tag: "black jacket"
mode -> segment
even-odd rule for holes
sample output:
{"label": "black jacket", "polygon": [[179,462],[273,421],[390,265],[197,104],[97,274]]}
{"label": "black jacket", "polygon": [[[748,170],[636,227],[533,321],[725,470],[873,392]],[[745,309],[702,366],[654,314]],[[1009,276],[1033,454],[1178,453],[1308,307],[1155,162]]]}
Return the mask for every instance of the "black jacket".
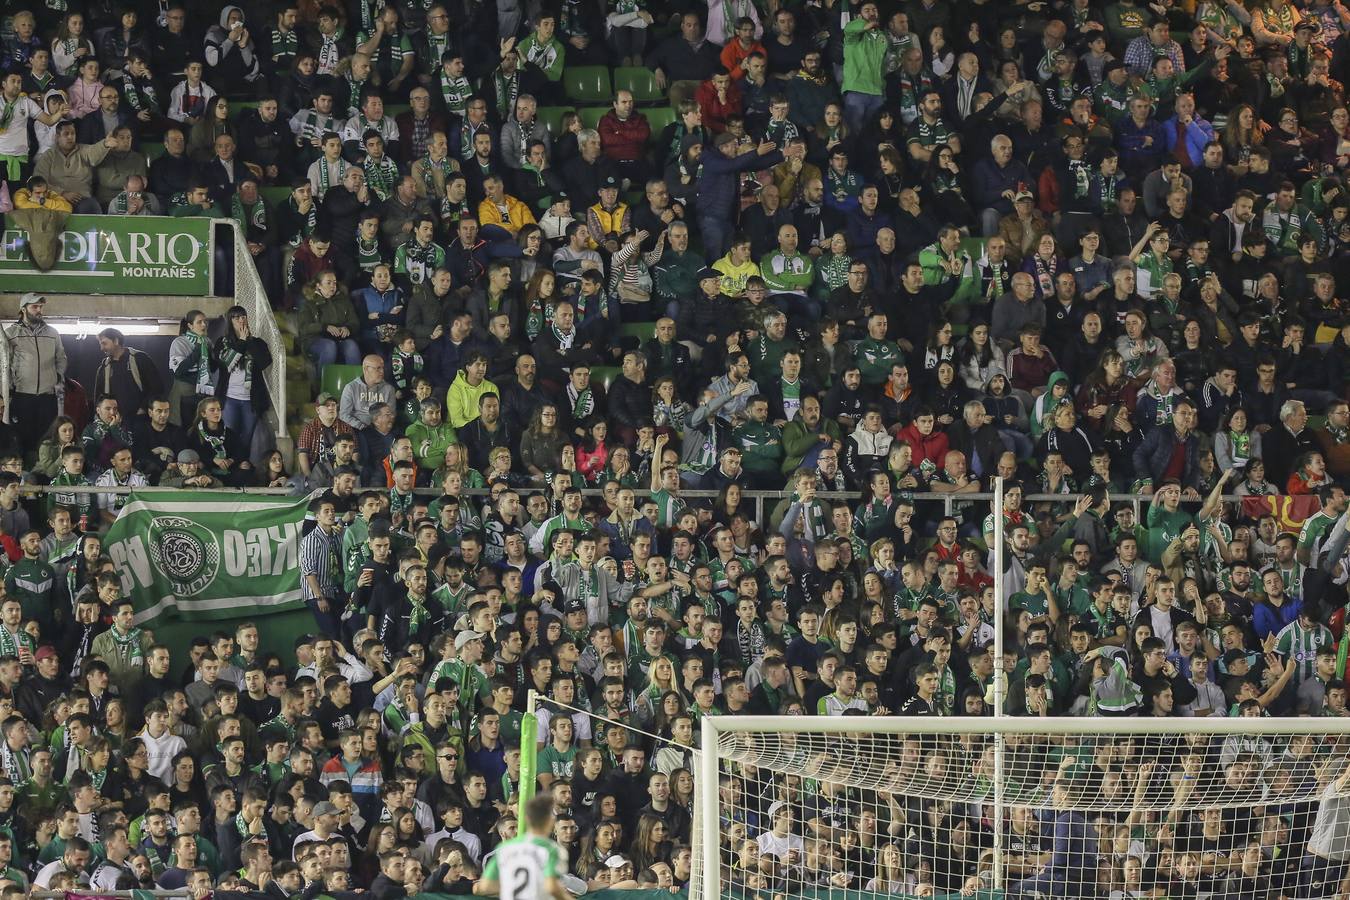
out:
{"label": "black jacket", "polygon": [[263,167],[274,165],[281,169],[279,176],[283,178],[289,166],[294,146],[294,137],[280,115],[271,122],[263,122],[257,110],[251,110],[242,117],[238,125],[238,136],[241,156],[245,160]]}
{"label": "black jacket", "polygon": [[652,417],[653,409],[650,385],[645,382],[635,383],[625,376],[621,375],[614,379],[609,388],[608,403],[608,412],[611,420],[622,426],[637,428],[640,423]]}
{"label": "black jacket", "polygon": [[223,401],[226,397],[230,379],[227,367],[231,365],[229,360],[238,357],[233,366],[241,365],[245,356],[251,363],[250,402],[254,412],[260,415],[266,412],[271,405],[265,376],[273,361],[271,351],[262,339],[252,336],[242,341],[226,335],[216,342],[212,352],[212,367],[218,371],[215,396]]}

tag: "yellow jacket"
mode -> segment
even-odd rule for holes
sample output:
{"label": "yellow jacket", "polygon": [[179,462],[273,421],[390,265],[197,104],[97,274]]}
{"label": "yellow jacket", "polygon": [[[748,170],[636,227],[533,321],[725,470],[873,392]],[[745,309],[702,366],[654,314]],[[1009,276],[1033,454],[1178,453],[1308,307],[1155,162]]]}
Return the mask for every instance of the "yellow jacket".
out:
{"label": "yellow jacket", "polygon": [[468,382],[462,369],[447,391],[447,404],[450,426],[455,429],[460,429],[479,417],[479,399],[483,394],[492,393],[500,396],[500,392],[494,384],[486,378],[475,387]]}
{"label": "yellow jacket", "polygon": [[14,207],[18,209],[47,209],[57,212],[72,213],[73,209],[70,203],[58,193],[49,187],[44,202],[39,203],[32,200],[31,191],[23,187],[14,193],[13,200]]}
{"label": "yellow jacket", "polygon": [[720,284],[721,292],[731,297],[736,297],[744,295],[748,278],[760,274],[760,270],[752,260],[740,265],[733,264],[729,253],[713,263],[711,267],[721,275]]}
{"label": "yellow jacket", "polygon": [[537,224],[536,220],[526,205],[518,199],[510,195],[504,195],[505,210],[486,197],[479,205],[479,226],[498,225],[514,235],[525,225]]}

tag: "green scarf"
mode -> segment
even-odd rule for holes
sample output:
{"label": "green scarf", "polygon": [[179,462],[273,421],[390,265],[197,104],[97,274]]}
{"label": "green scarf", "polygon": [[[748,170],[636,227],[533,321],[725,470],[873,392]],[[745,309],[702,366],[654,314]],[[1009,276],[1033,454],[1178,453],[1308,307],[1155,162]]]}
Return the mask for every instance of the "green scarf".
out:
{"label": "green scarf", "polygon": [[6,132],[12,121],[17,104],[23,97],[12,100],[4,99],[3,112],[0,112],[0,133]]}
{"label": "green scarf", "polygon": [[219,460],[228,458],[225,443],[225,429],[222,425],[219,435],[213,434],[207,430],[205,420],[198,423],[197,430],[200,437],[211,450],[213,460]]}
{"label": "green scarf", "polygon": [[[32,641],[25,631],[18,634],[10,632],[8,628],[0,627],[0,656],[8,656],[19,657],[20,646],[26,646]],[[25,641],[26,636],[29,640]]]}
{"label": "green scarf", "polygon": [[514,73],[510,76],[505,76],[499,67],[493,74],[496,104],[498,113],[501,119],[509,119],[514,108],[516,99],[519,89],[519,73]]}
{"label": "green scarf", "polygon": [[1080,199],[1087,196],[1090,189],[1091,171],[1087,163],[1081,160],[1070,160],[1068,164],[1070,171],[1074,178],[1074,199]]}
{"label": "green scarf", "polygon": [[209,393],[210,377],[210,348],[206,336],[198,335],[194,332],[188,331],[184,335],[196,345],[196,354],[197,360],[190,372],[194,376],[193,383],[196,387],[199,394]]}
{"label": "green scarf", "polygon": [[431,159],[429,153],[421,159],[423,183],[428,195],[434,197],[440,193],[435,186],[434,172],[439,171],[442,175],[446,181],[454,171],[448,156],[438,162]]}
{"label": "green scarf", "polygon": [[274,62],[288,61],[297,55],[299,50],[298,33],[293,29],[284,33],[274,27],[271,31],[271,41],[272,57]]}
{"label": "green scarf", "polygon": [[397,165],[387,157],[381,157],[377,160],[367,156],[362,167],[366,175],[368,185],[381,201],[387,200],[392,193],[399,177]]}
{"label": "green scarf", "polygon": [[141,643],[142,632],[138,628],[133,628],[128,632],[124,634],[120,632],[117,625],[113,624],[108,631],[115,645],[117,655],[125,662],[133,665],[143,659]]}
{"label": "green scarf", "polygon": [[252,206],[246,208],[237,192],[231,200],[231,217],[247,231],[250,227],[265,232],[267,228],[267,212],[265,204],[260,200],[256,201]]}
{"label": "green scarf", "polygon": [[411,608],[409,615],[409,629],[410,635],[418,631],[423,623],[427,620],[428,610],[425,604],[425,598],[418,598],[409,593],[408,598]]}

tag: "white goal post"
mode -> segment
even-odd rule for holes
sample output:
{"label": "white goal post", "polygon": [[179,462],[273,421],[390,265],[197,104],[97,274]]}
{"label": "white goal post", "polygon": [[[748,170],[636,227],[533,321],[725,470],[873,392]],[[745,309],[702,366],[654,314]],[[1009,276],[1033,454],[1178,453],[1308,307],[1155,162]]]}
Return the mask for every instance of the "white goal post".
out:
{"label": "white goal post", "polygon": [[[1334,863],[1350,858],[1350,718],[1188,718],[711,716],[702,718],[694,834],[701,841],[690,899],[824,897],[837,889],[868,895],[1083,896],[1121,896],[1187,896],[1265,900],[1263,890],[1243,885],[1275,885],[1270,897],[1346,897],[1350,884],[1346,866]],[[946,889],[918,881],[918,890],[896,889],[894,881],[871,879],[890,887],[866,889],[858,872],[832,872],[827,863],[804,862],[802,853],[760,862],[768,876],[737,862],[727,835],[762,836],[784,802],[815,809],[823,792],[838,797],[841,789],[853,799],[851,809],[871,808],[874,816],[905,807],[951,809],[983,829],[977,873],[946,872]],[[1093,850],[1074,857],[1085,871],[1049,871],[1041,881],[1030,870],[1010,871],[1004,850],[1010,811],[1052,828],[1056,860],[1061,837],[1074,829],[1091,836]],[[1115,869],[1125,871],[1125,854],[1149,852],[1128,838],[1130,827],[1156,836],[1165,848],[1150,864],[1172,884],[1167,894],[1107,890],[1108,850],[1115,849]],[[1203,854],[1201,819],[1241,833],[1227,836],[1227,852]],[[1338,822],[1329,855],[1319,854],[1333,821]],[[1232,828],[1235,820],[1252,829],[1271,829],[1275,836]],[[786,781],[798,792],[787,802],[781,792]],[[872,843],[873,870],[882,844]],[[805,831],[804,815],[790,827]],[[745,780],[730,791],[727,782]]]}

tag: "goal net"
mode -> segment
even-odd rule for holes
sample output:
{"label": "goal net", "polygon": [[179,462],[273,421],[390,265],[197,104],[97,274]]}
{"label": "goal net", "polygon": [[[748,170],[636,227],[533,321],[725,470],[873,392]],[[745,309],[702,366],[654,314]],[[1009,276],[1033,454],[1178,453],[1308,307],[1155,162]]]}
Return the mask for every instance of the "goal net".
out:
{"label": "goal net", "polygon": [[722,717],[703,719],[698,830],[702,840],[702,878],[691,888],[691,900],[885,895],[918,897],[1205,898],[1244,900],[1350,897],[1346,860],[1350,860],[1350,727],[1345,719],[1204,718],[1196,719],[809,717]]}

